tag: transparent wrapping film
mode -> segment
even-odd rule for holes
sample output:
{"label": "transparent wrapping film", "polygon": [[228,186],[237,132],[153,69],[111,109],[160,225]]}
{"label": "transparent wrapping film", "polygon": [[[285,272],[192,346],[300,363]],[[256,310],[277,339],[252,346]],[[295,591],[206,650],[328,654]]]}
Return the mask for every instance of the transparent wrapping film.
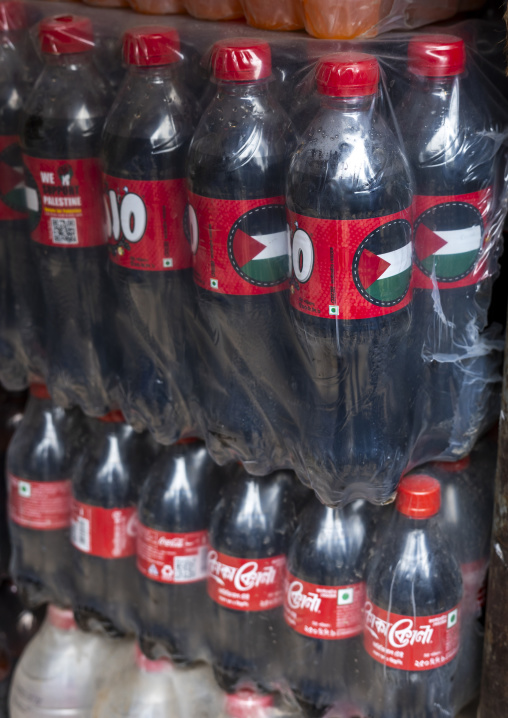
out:
{"label": "transparent wrapping film", "polygon": [[[93,420],[56,408],[39,385],[32,387],[28,409],[10,447],[8,457],[9,517],[12,546],[11,573],[24,600],[33,607],[51,601],[48,623],[20,662],[11,694],[12,716],[38,716],[36,705],[49,709],[92,706],[97,718],[118,715],[135,717],[142,708],[173,710],[185,718],[195,715],[241,717],[329,715],[339,718],[386,718],[395,714],[454,717],[478,694],[492,513],[496,438],[493,431],[479,441],[471,455],[457,462],[433,462],[420,467],[402,480],[394,503],[380,508],[359,499],[342,508],[325,507],[287,470],[256,478],[236,464],[217,468],[201,441],[187,440],[170,447],[155,447],[147,433],[134,434],[118,412]],[[66,518],[63,502],[54,500],[64,476],[70,476]],[[72,654],[80,651],[79,680],[70,678],[77,669]],[[60,694],[56,684],[65,678],[67,688]],[[124,639],[135,637],[136,649]]]}
{"label": "transparent wrapping film", "polygon": [[[167,445],[186,437],[201,437],[216,463],[239,461],[254,475],[290,469],[328,505],[338,506],[359,498],[382,504],[392,497],[403,471],[431,460],[456,460],[467,454],[497,416],[502,341],[500,325],[487,321],[492,287],[497,274],[506,201],[505,162],[506,110],[498,25],[476,20],[411,34],[395,34],[354,43],[314,40],[300,33],[269,34],[235,22],[214,25],[178,15],[146,27],[146,20],[113,10],[96,10],[41,4],[26,5],[30,32],[17,28],[3,31],[10,53],[4,63],[17,83],[16,62],[40,76],[15,91],[28,99],[5,119],[5,137],[15,137],[9,122],[18,124],[25,171],[25,212],[4,224],[16,255],[4,264],[0,374],[11,390],[42,379],[59,406],[79,406],[91,417],[119,409],[136,431],[148,429],[157,441]],[[19,192],[19,167],[4,165],[5,199]]]}

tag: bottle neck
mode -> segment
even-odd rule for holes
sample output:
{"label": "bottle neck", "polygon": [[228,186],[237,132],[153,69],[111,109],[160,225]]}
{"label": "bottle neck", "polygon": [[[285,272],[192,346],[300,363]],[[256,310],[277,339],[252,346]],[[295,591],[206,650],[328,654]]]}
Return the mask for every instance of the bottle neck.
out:
{"label": "bottle neck", "polygon": [[46,66],[54,68],[63,68],[75,70],[82,68],[91,64],[93,53],[86,51],[86,52],[55,55],[48,53],[44,55]]}
{"label": "bottle neck", "polygon": [[437,77],[423,76],[412,74],[411,76],[412,80],[411,81],[412,87],[416,87],[419,91],[430,92],[437,92],[441,91],[445,93],[449,93],[462,76],[458,75],[455,75],[443,77]]}
{"label": "bottle neck", "polygon": [[147,66],[129,65],[128,73],[128,77],[137,81],[158,84],[158,83],[173,82],[177,76],[181,67],[181,63],[170,63],[172,64],[153,66]]}
{"label": "bottle neck", "polygon": [[353,97],[334,97],[326,95],[321,95],[320,98],[321,106],[330,109],[343,112],[368,112],[372,110],[376,99],[376,95],[372,95]]}
{"label": "bottle neck", "polygon": [[268,94],[269,78],[252,82],[235,82],[219,80],[217,82],[217,88],[219,96],[242,97],[248,96],[249,97],[264,96]]}

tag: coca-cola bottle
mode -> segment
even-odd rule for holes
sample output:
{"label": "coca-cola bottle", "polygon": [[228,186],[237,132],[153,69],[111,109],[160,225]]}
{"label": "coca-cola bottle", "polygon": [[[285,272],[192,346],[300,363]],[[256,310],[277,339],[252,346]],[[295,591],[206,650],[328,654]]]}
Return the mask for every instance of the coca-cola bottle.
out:
{"label": "coca-cola bottle", "polygon": [[118,302],[117,317],[122,360],[119,369],[119,402],[128,421],[147,427],[165,443],[173,442],[193,427],[188,405],[192,387],[191,367],[197,359],[190,332],[195,319],[196,305],[192,274],[192,252],[184,231],[184,219],[186,200],[185,177],[185,161],[197,116],[197,104],[185,85],[184,67],[178,32],[172,28],[155,25],[130,29],[124,36],[124,58],[130,69],[106,121],[102,146],[105,193],[107,207],[110,259],[109,270]]}
{"label": "coca-cola bottle", "polygon": [[290,297],[297,337],[307,357],[306,371],[298,390],[301,401],[299,411],[306,471],[322,499],[329,505],[364,494],[375,502],[389,498],[406,463],[412,418],[411,373],[408,369],[406,344],[411,318],[411,271],[412,249],[411,212],[412,191],[409,169],[399,143],[380,113],[378,99],[379,67],[375,56],[346,51],[320,59],[315,75],[322,105],[292,157],[287,186],[288,222],[290,226],[292,269]]}
{"label": "coca-cola bottle", "polygon": [[225,695],[224,708],[221,714],[221,718],[268,718],[276,712],[274,708],[274,697],[270,694],[260,693],[249,688],[240,688],[237,692]]}
{"label": "coca-cola bottle", "polygon": [[28,605],[36,606],[49,600],[60,605],[69,605],[72,597],[72,555],[69,539],[71,519],[71,474],[78,454],[86,437],[83,419],[76,410],[69,412],[53,403],[45,385],[37,384],[30,387],[30,397],[22,420],[8,448],[6,465],[7,469],[9,522],[12,551],[10,570],[23,598]]}
{"label": "coca-cola bottle", "polygon": [[283,589],[286,555],[289,538],[294,527],[295,509],[292,496],[295,480],[291,472],[278,472],[266,477],[253,477],[239,469],[229,480],[222,497],[212,514],[209,537],[210,549],[208,560],[208,593],[211,600],[210,621],[210,640],[214,671],[220,686],[230,693],[242,682],[248,681],[263,687],[273,685],[280,677],[281,640],[283,627]]}
{"label": "coca-cola bottle", "polygon": [[478,422],[476,405],[485,391],[484,376],[492,370],[489,352],[473,352],[481,330],[485,327],[491,291],[490,281],[497,259],[496,243],[490,241],[498,190],[495,186],[497,145],[482,106],[482,87],[478,84],[466,84],[467,60],[464,40],[453,35],[419,35],[410,41],[408,51],[408,67],[411,78],[410,88],[396,110],[415,182],[415,195],[413,203],[415,253],[414,288],[414,316],[420,318],[414,324],[411,342],[419,375],[418,383],[421,389],[417,414],[420,418],[412,463],[417,464],[440,455],[449,444],[452,434],[459,447],[471,434],[470,421]]}
{"label": "coca-cola bottle", "polygon": [[138,506],[137,549],[137,567],[139,574],[138,611],[138,635],[142,651],[152,658],[167,656],[178,662],[193,662],[203,657],[206,647],[206,627],[209,622],[206,582],[209,526],[212,501],[216,502],[217,489],[215,478],[216,469],[204,445],[196,440],[183,440],[178,445],[162,449],[159,458],[150,470],[141,490]]}
{"label": "coca-cola bottle", "polygon": [[364,501],[356,501],[342,509],[328,508],[313,497],[299,516],[297,528],[290,540],[285,587],[284,617],[288,627],[284,642],[284,674],[298,700],[310,715],[319,714],[336,702],[346,700],[353,695],[353,684],[359,684],[360,662],[362,658],[363,611],[365,602],[365,565],[370,544],[368,507]]}
{"label": "coca-cola bottle", "polygon": [[383,532],[368,570],[364,639],[365,652],[370,656],[368,677],[370,714],[378,718],[445,718],[453,714],[452,694],[460,641],[460,604],[462,596],[462,583],[460,570],[447,537],[440,529],[438,516],[441,500],[440,484],[437,480],[424,474],[403,477],[398,489],[395,513]]}
{"label": "coca-cola bottle", "polygon": [[22,420],[27,396],[27,392],[6,392],[0,386],[0,582],[9,576],[10,544],[8,520],[6,465],[6,458],[7,450],[13,434]]}
{"label": "coca-cola bottle", "polygon": [[71,540],[73,548],[72,554],[75,589],[74,612],[79,625],[84,629],[101,630],[113,635],[131,630],[136,599],[136,506],[141,481],[155,456],[155,448],[148,434],[138,434],[127,424],[121,412],[112,412],[98,419],[88,419],[89,436],[73,468],[72,476]]}
{"label": "coca-cola bottle", "polygon": [[288,155],[294,147],[295,137],[290,120],[270,90],[271,54],[269,45],[262,41],[233,39],[215,43],[211,59],[217,91],[198,124],[189,152],[187,167],[189,205],[187,219],[194,259],[194,279],[199,292],[201,322],[199,390],[203,417],[203,432],[213,456],[223,463],[232,458],[255,462],[260,473],[269,473],[273,466],[287,463],[280,435],[292,432],[288,410],[294,400],[291,382],[294,367],[289,319],[286,303],[288,267],[285,207],[285,176]]}
{"label": "coca-cola bottle", "polygon": [[113,305],[106,274],[107,253],[106,228],[99,157],[101,132],[108,107],[110,88],[97,71],[93,61],[94,40],[91,21],[83,16],[65,15],[43,19],[39,26],[40,45],[45,61],[45,66],[23,108],[20,131],[26,181],[26,194],[33,247],[43,288],[45,320],[43,331],[44,348],[47,354],[47,382],[52,396],[62,406],[78,404],[91,415],[105,414],[109,406],[107,377],[112,363],[113,339],[112,325],[106,328],[106,316],[114,316]]}
{"label": "coca-cola bottle", "polygon": [[27,6],[20,1],[4,0],[0,4],[0,63],[2,70],[0,81],[0,227],[3,238],[0,247],[0,377],[4,386],[12,390],[20,390],[27,387],[28,373],[42,368],[40,347],[37,334],[42,316],[41,287],[32,255],[26,211],[23,170],[18,134],[21,109],[34,81],[39,68],[39,63],[29,39]]}
{"label": "coca-cola bottle", "polygon": [[[486,598],[487,573],[490,555],[490,541],[492,526],[494,494],[495,445],[491,447],[489,463],[482,461],[481,449],[458,462],[437,462],[424,467],[425,472],[440,480],[442,496],[442,509],[439,516],[441,527],[448,539],[460,566],[463,584],[463,596],[461,606],[461,650],[458,658],[457,677],[454,687],[454,707],[457,712],[465,707],[478,693],[480,684],[484,629],[483,622]],[[492,445],[491,439],[487,438],[483,441]]]}

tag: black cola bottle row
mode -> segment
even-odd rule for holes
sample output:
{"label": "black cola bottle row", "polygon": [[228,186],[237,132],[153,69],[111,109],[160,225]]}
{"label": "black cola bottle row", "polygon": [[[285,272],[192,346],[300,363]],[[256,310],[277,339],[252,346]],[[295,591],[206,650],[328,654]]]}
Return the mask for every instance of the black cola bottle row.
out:
{"label": "black cola bottle row", "polygon": [[432,717],[435,705],[445,712],[460,709],[474,697],[478,684],[492,509],[494,439],[488,435],[466,461],[426,465],[401,479],[395,505],[377,508],[360,499],[343,508],[325,507],[289,471],[280,471],[264,477],[250,476],[237,463],[217,468],[200,440],[187,440],[169,447],[156,446],[148,434],[136,434],[119,413],[92,420],[54,406],[44,386],[35,385],[24,417],[9,448],[7,461],[9,522],[12,545],[11,572],[29,605],[37,606],[47,601],[72,609],[80,626],[112,635],[136,634],[142,652],[151,660],[168,658],[187,667],[205,659],[212,664],[218,684],[229,694],[246,684],[265,694],[285,684],[308,715],[324,713],[331,705],[353,706],[359,715],[387,718],[395,714],[410,718],[409,706],[418,706],[421,715]]}
{"label": "black cola bottle row", "polygon": [[[377,42],[320,57],[313,44],[289,51],[257,38],[220,38],[205,55],[211,75],[208,84],[197,41],[191,42],[186,23],[132,27],[122,36],[126,73],[115,97],[115,83],[98,72],[107,65],[104,39],[86,17],[71,14],[44,18],[37,27],[44,67],[35,84],[12,71],[25,102],[5,117],[5,138],[20,121],[20,146],[12,139],[10,153],[22,152],[25,169],[26,217],[4,212],[6,232],[24,235],[11,243],[20,258],[5,265],[27,266],[24,300],[16,299],[18,318],[0,323],[0,358],[5,357],[4,381],[16,383],[9,357],[18,356],[31,383],[45,383],[60,406],[78,406],[94,418],[119,410],[135,430],[147,430],[164,445],[199,436],[216,462],[241,461],[250,473],[265,475],[291,468],[328,506],[341,506],[359,497],[380,504],[390,499],[405,468],[468,454],[491,420],[489,398],[499,352],[497,343],[483,338],[503,221],[502,194],[504,125],[480,73],[486,68],[455,34],[411,34],[403,37],[395,63],[385,62],[386,45]],[[28,37],[20,14],[4,2],[3,32]],[[23,59],[23,42],[16,40],[4,66],[13,68]],[[0,276],[0,307],[9,286]],[[0,209],[15,197],[2,191]],[[288,82],[280,92],[281,67]]]}

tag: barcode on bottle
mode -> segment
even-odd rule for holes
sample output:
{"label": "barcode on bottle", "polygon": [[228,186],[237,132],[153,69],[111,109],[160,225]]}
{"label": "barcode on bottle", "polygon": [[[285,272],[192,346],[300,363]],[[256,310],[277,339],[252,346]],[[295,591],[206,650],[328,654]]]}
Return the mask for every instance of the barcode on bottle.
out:
{"label": "barcode on bottle", "polygon": [[73,245],[78,244],[77,227],[75,218],[68,218],[64,219],[58,218],[51,218],[51,223],[53,239],[53,244],[66,245]]}
{"label": "barcode on bottle", "polygon": [[176,583],[180,582],[183,583],[193,581],[200,577],[199,574],[199,558],[196,554],[195,556],[176,556],[174,559],[174,582]]}
{"label": "barcode on bottle", "polygon": [[72,522],[71,533],[71,542],[75,547],[84,552],[90,552],[90,521],[87,519],[79,516]]}

